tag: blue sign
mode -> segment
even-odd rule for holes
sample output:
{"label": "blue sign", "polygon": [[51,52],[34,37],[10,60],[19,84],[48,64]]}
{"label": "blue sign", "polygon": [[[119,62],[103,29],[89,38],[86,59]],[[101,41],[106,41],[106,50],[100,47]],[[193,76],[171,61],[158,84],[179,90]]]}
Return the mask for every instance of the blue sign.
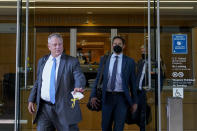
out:
{"label": "blue sign", "polygon": [[172,34],[172,54],[187,54],[188,53],[187,42],[187,34]]}

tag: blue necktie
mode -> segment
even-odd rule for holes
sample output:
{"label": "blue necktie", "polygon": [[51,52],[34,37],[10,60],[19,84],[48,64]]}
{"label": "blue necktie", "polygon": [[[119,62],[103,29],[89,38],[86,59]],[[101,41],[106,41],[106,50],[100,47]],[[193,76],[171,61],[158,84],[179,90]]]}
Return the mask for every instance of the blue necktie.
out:
{"label": "blue necktie", "polygon": [[115,87],[116,78],[117,68],[118,60],[118,56],[114,56],[116,57],[113,67],[111,79],[111,90],[114,91]]}
{"label": "blue necktie", "polygon": [[55,102],[55,83],[56,69],[56,58],[53,58],[53,63],[51,71],[50,82],[50,100],[53,105]]}

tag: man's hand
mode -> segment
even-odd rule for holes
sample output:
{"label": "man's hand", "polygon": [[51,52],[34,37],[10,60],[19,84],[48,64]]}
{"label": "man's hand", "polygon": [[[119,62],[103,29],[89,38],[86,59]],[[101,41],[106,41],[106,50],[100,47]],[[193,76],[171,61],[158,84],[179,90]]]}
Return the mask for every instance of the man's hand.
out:
{"label": "man's hand", "polygon": [[83,93],[84,91],[84,89],[82,88],[74,88],[74,95],[76,92],[80,92]]}
{"label": "man's hand", "polygon": [[29,113],[33,114],[34,112],[35,114],[35,110],[34,103],[33,102],[29,102],[28,105],[28,109]]}
{"label": "man's hand", "polygon": [[131,108],[130,109],[131,113],[134,113],[137,109],[138,105],[137,104],[133,104]]}
{"label": "man's hand", "polygon": [[94,97],[92,98],[91,99],[91,103],[92,109],[94,106],[97,110],[100,100],[98,98]]}

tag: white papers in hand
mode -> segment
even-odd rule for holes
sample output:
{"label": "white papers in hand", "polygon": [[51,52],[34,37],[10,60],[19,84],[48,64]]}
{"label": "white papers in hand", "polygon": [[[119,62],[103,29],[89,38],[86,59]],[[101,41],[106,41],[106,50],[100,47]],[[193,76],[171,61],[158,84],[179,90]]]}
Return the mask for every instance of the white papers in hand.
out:
{"label": "white papers in hand", "polygon": [[75,95],[73,90],[71,93],[74,99],[78,99],[79,100],[83,98],[85,96],[80,92],[75,92]]}

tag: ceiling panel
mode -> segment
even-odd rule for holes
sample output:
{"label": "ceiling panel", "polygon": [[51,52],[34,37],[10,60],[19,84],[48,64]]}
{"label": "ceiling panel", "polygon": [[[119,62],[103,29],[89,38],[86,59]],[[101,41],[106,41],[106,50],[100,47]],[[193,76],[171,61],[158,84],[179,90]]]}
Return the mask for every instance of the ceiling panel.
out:
{"label": "ceiling panel", "polygon": [[[43,15],[58,14],[107,14],[146,14],[147,12],[147,1],[143,0],[129,0],[125,1],[115,0],[90,0],[58,0],[36,0],[34,1],[30,0],[30,10],[35,10],[35,15],[39,14]],[[165,14],[172,15],[174,14],[179,15],[197,15],[197,0],[190,1],[182,0],[171,1],[169,0],[160,0],[161,14]],[[10,0],[0,0],[0,15],[16,15],[16,1]],[[23,4],[25,10],[25,1]],[[152,8],[153,11],[153,4],[151,4]]]}

